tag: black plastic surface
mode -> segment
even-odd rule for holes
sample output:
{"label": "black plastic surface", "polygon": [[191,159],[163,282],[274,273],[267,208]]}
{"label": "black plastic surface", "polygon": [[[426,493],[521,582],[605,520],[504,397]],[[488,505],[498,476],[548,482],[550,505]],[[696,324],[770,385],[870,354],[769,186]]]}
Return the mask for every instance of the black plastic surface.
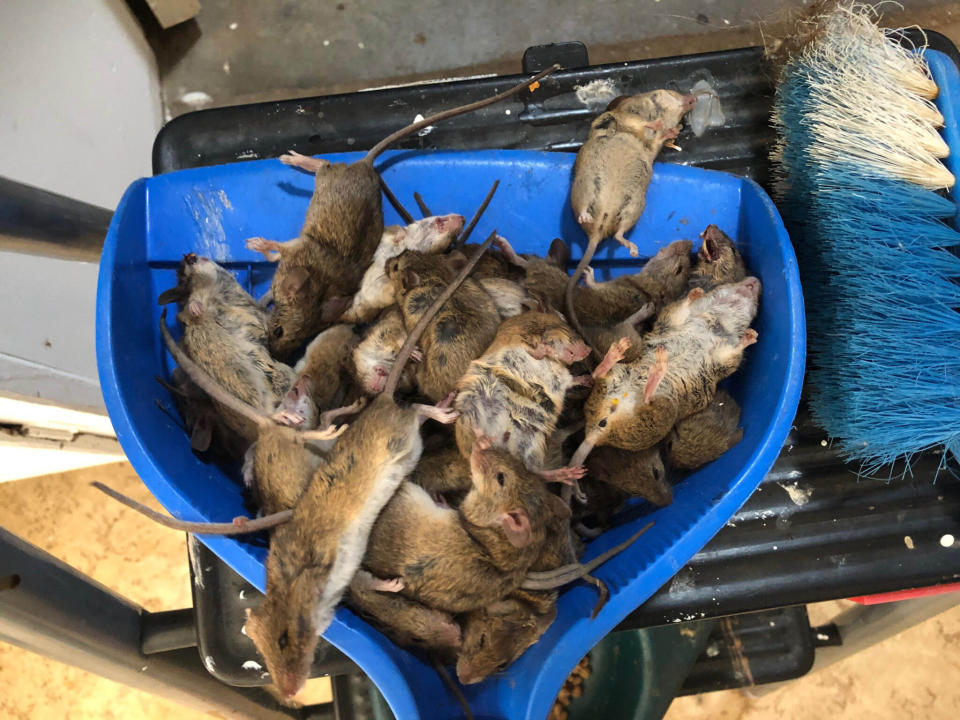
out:
{"label": "black plastic surface", "polygon": [[[246,619],[246,610],[257,607],[264,597],[203,545],[191,538],[189,547],[193,602],[196,615],[198,650],[208,671],[221,681],[233,686],[249,687],[271,684],[264,662],[252,641],[241,631]],[[310,677],[360,672],[357,665],[321,637]]]}
{"label": "black plastic surface", "polygon": [[716,623],[701,653],[683,683],[679,695],[687,695],[789,680],[807,674],[813,663],[815,650],[805,606],[795,606],[765,612],[744,614],[726,618]]}
{"label": "black plastic surface", "polygon": [[[960,552],[940,547],[939,537],[955,532],[960,514],[960,483],[944,472],[935,485],[939,456],[930,453],[913,461],[913,475],[900,479],[901,469],[891,470],[891,483],[858,478],[857,468],[843,463],[825,443],[825,434],[811,423],[803,402],[794,429],[774,470],[736,516],[677,576],[627,619],[622,627],[641,627],[950,582],[960,578]],[[768,150],[773,134],[767,122],[772,90],[759,47],[738,50],[562,71],[545,80],[530,102],[507,103],[444,123],[426,136],[409,138],[400,148],[537,148],[574,151],[585,138],[588,122],[604,105],[587,106],[576,97],[577,89],[595,81],[609,82],[613,95],[639,92],[663,86],[686,90],[701,76],[711,81],[720,96],[728,123],[697,138],[686,128],[677,141],[683,152],[666,151],[660,160],[693,164],[746,175],[764,183],[768,173]],[[423,115],[491,95],[517,81],[519,77],[469,80],[203,111],[179,117],[160,131],[154,146],[155,173],[259,157],[273,157],[291,148],[310,153],[365,149],[419,113]],[[210,555],[204,591],[195,591],[201,643],[225,654],[239,652],[234,666],[251,657],[249,649],[238,650],[235,637],[240,629],[219,619],[243,615],[236,608],[253,604],[251,592],[241,604],[236,592],[216,592],[212,575],[233,573]],[[928,33],[932,46],[957,58],[957,51],[942,34]],[[218,632],[234,635],[226,641],[214,638]],[[536,62],[551,62],[540,54]]]}

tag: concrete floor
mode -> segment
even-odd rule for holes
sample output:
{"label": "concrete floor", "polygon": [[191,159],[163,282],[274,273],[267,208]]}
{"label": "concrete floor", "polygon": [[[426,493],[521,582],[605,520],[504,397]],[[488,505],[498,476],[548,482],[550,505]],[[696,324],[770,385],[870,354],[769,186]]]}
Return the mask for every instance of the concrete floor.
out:
{"label": "concrete floor", "polygon": [[[168,118],[198,108],[335,93],[388,84],[478,74],[519,72],[523,50],[532,45],[578,39],[587,45],[593,64],[675,55],[756,45],[782,28],[788,13],[809,3],[805,0],[672,0],[620,1],[585,5],[575,0],[480,0],[465,4],[426,0],[415,3],[385,3],[374,0],[307,0],[279,3],[237,3],[230,0],[203,0],[201,12],[194,20],[158,35],[153,42],[158,49],[163,97]],[[901,0],[900,4],[888,3],[888,19],[892,25],[914,24],[940,29],[960,19],[960,4],[921,0]]]}

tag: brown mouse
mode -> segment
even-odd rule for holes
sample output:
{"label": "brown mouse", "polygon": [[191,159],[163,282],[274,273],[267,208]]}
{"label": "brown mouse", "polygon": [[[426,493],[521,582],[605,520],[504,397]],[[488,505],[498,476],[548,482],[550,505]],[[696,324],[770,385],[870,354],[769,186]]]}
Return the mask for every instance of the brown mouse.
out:
{"label": "brown mouse", "polygon": [[504,278],[486,278],[478,281],[481,286],[490,296],[494,303],[497,312],[502,320],[513,317],[527,310],[536,309],[537,303],[528,294],[521,284]]}
{"label": "brown mouse", "polygon": [[[706,408],[677,422],[664,443],[665,457],[672,466],[681,469],[694,469],[713,461],[739,442],[743,436],[743,430],[739,427],[740,409],[737,403],[724,389],[720,387]],[[597,455],[596,451],[590,455],[591,460]],[[588,461],[588,468],[593,469]]]}
{"label": "brown mouse", "polygon": [[386,274],[385,266],[387,261],[408,249],[429,254],[444,252],[463,227],[464,219],[463,215],[451,215],[427,217],[406,226],[391,226],[385,229],[380,242],[373,256],[372,262],[365,272],[359,289],[355,295],[350,306],[340,318],[345,322],[369,322],[383,309],[394,304],[396,300],[393,286]]}
{"label": "brown mouse", "polygon": [[461,627],[451,614],[428,607],[397,592],[383,591],[384,582],[362,569],[357,571],[349,587],[347,601],[350,606],[373,623],[398,646],[406,648],[447,652],[456,650],[461,645],[462,635]]}
{"label": "brown mouse", "polygon": [[[452,391],[472,360],[479,356],[495,337],[500,319],[492,299],[478,282],[471,279],[464,282],[443,309],[438,313],[424,333],[419,346],[423,357],[416,366],[416,379],[420,392],[428,398],[435,399],[444,397]],[[423,311],[444,288],[462,260],[462,256],[436,256],[408,251],[388,262],[388,274],[394,283],[399,305],[408,329],[422,316]]]}
{"label": "brown mouse", "polygon": [[[463,619],[463,636],[457,656],[456,670],[459,681],[464,685],[479,683],[491,674],[502,672],[517,659],[545,633],[556,617],[556,605],[551,602],[545,612],[530,605],[517,597],[510,597],[470,613]],[[548,602],[552,596],[544,595]]]}
{"label": "brown mouse", "polygon": [[[319,408],[328,409],[354,399],[343,391],[349,386],[353,373],[353,354],[361,339],[353,325],[338,324],[330,327],[322,332],[308,345],[303,357],[293,368],[299,380],[309,378],[307,390],[315,405]],[[285,398],[285,407],[292,404]],[[293,406],[297,402],[293,399]]]}
{"label": "brown mouse", "polygon": [[244,455],[250,443],[228,426],[209,397],[179,368],[174,368],[169,384],[160,377],[154,378],[170,392],[183,420],[185,430],[191,437],[191,448],[195,453],[202,455],[209,452],[214,457],[230,462]]}
{"label": "brown mouse", "polygon": [[702,243],[690,272],[689,289],[698,288],[708,291],[720,285],[739,282],[746,277],[746,269],[742,256],[731,239],[717,225],[711,224],[701,233]]}
{"label": "brown mouse", "polygon": [[395,132],[371,148],[363,159],[349,165],[329,162],[291,153],[280,160],[316,173],[315,187],[300,236],[296,240],[284,243],[257,238],[248,241],[248,247],[264,253],[268,259],[280,259],[272,282],[273,306],[269,321],[270,351],[279,358],[286,357],[326,325],[336,320],[350,304],[383,233],[380,179],[373,167],[374,161],[389,145],[411,134],[445,119],[485,107],[537,86],[539,81],[560,67],[553,66],[507,91],[474,103],[438,113]]}
{"label": "brown mouse", "polygon": [[590,477],[604,482],[631,496],[639,496],[660,507],[668,505],[672,502],[672,488],[669,482],[659,447],[654,447],[639,451],[622,450],[614,447],[600,447],[591,452],[586,462]]}
{"label": "brown mouse", "polygon": [[717,383],[738,369],[745,348],[757,341],[757,333],[748,327],[756,314],[761,282],[751,276],[738,283],[721,286],[707,293],[695,288],[686,298],[663,309],[647,339],[643,357],[631,363],[620,363],[629,344],[626,338],[613,344],[594,373],[594,386],[585,406],[586,436],[570,462],[582,463],[594,446],[607,445],[629,450],[642,450],[652,447],[664,438],[677,421],[706,407],[715,393]]}
{"label": "brown mouse", "polygon": [[441,505],[445,503],[457,509],[472,486],[470,465],[454,444],[426,452],[422,456],[420,462],[409,480],[421,486]]}
{"label": "brown mouse", "polygon": [[[584,270],[590,263],[600,242],[611,235],[637,258],[638,248],[624,236],[633,227],[645,209],[645,196],[652,176],[653,162],[665,142],[677,136],[679,120],[695,105],[696,97],[663,90],[629,98],[619,98],[603,113],[593,121],[588,139],[578,151],[571,190],[571,206],[578,222],[588,237],[588,244],[566,287],[565,298],[568,317],[575,328],[581,329],[575,306],[574,291]],[[649,107],[654,111],[654,116],[646,116],[637,110]]]}
{"label": "brown mouse", "polygon": [[[402,314],[396,306],[383,312],[374,324],[368,328],[363,338],[353,351],[353,361],[356,378],[363,392],[368,395],[375,395],[383,391],[387,378],[408,335]],[[403,392],[409,392],[414,388],[416,367],[408,366],[401,375],[397,389]],[[413,356],[416,361],[422,359],[422,354],[417,350]]]}
{"label": "brown mouse", "polygon": [[[383,390],[349,427],[322,462],[299,499],[290,520],[273,531],[267,563],[267,590],[264,602],[249,614],[246,628],[267,663],[268,668],[283,696],[293,697],[305,683],[320,634],[329,626],[341,597],[355,575],[366,552],[374,522],[417,463],[423,448],[419,425],[427,418],[450,424],[458,415],[443,404],[432,406],[416,404],[408,408],[399,408],[393,397],[401,371],[415,345],[435,315],[473,269],[480,254],[492,243],[492,235],[421,317],[401,349]],[[378,575],[389,580],[395,575]]]}
{"label": "brown mouse", "polygon": [[[276,413],[276,419],[281,422],[303,423],[304,418],[289,416],[280,409],[281,400],[294,382],[295,375],[290,367],[272,358],[267,350],[267,326],[264,312],[248,293],[244,291],[231,273],[207,258],[189,252],[183,258],[177,270],[178,285],[161,293],[157,302],[162,305],[176,301],[179,308],[178,319],[184,327],[181,343],[184,353],[214,378],[225,391],[262,414],[269,415]],[[256,437],[255,426],[251,426],[244,417],[225,412],[218,405],[228,426],[249,440]]]}
{"label": "brown mouse", "polygon": [[376,575],[401,577],[404,583],[403,594],[438,609],[453,613],[467,612],[497,601],[516,588],[538,556],[546,535],[547,519],[555,514],[569,519],[569,509],[559,498],[548,491],[542,479],[526,470],[519,461],[490,446],[489,439],[477,438],[471,456],[471,471],[474,484],[458,510],[438,506],[424,489],[412,483],[405,483],[384,510],[373,529],[364,565]]}
{"label": "brown mouse", "polygon": [[563,406],[566,393],[576,382],[587,382],[587,378],[574,378],[567,366],[589,355],[589,349],[557,315],[552,313],[526,312],[503,322],[486,351],[471,363],[457,385],[456,407],[461,415],[456,425],[457,444],[464,457],[469,457],[474,439],[478,432],[492,439],[495,447],[502,448],[523,462],[527,469],[551,480],[570,481],[582,476],[583,468],[545,468],[547,442],[554,431]]}
{"label": "brown mouse", "polygon": [[[687,288],[690,265],[691,241],[679,240],[659,250],[638,273],[622,275],[605,282],[592,281],[592,271],[585,276],[590,279],[586,286],[575,286],[574,293],[577,311],[584,326],[606,326],[626,320],[647,305],[651,314],[682,296]],[[496,244],[505,257],[525,270],[525,284],[528,290],[540,292],[554,308],[563,308],[564,295],[569,278],[565,271],[549,260],[535,257],[527,258],[517,255],[507,240],[500,238]]]}

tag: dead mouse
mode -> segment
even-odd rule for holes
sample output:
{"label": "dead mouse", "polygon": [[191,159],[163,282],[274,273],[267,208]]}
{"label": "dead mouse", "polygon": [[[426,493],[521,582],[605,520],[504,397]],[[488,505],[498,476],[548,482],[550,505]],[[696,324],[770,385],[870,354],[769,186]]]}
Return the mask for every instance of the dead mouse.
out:
{"label": "dead mouse", "polygon": [[[649,316],[665,305],[680,298],[687,288],[690,265],[691,241],[678,240],[660,249],[638,273],[621,275],[605,282],[594,282],[592,271],[586,273],[587,285],[574,288],[574,298],[579,316],[585,326],[608,326],[631,318],[646,307]],[[500,238],[494,243],[506,258],[524,269],[526,287],[543,295],[553,307],[561,309],[568,280],[566,272],[550,260],[536,257],[525,258],[517,254],[506,239]]]}
{"label": "dead mouse", "polygon": [[733,242],[718,226],[711,224],[701,233],[702,243],[690,273],[689,289],[698,288],[708,291],[720,285],[739,282],[746,277],[746,268],[741,255]]}
{"label": "dead mouse", "polygon": [[507,91],[474,103],[438,113],[393,133],[370,149],[363,159],[352,164],[330,163],[291,152],[280,160],[316,173],[315,187],[300,236],[294,240],[284,243],[257,238],[248,241],[248,247],[264,253],[269,260],[279,259],[272,283],[273,307],[269,322],[270,350],[277,357],[285,358],[328,324],[335,321],[349,305],[371,260],[383,233],[380,179],[373,167],[374,161],[389,145],[411,134],[445,119],[485,107],[537,86],[539,81],[560,67],[553,66]]}
{"label": "dead mouse", "polygon": [[552,590],[579,579],[587,579],[597,586],[600,593],[598,601],[594,607],[591,617],[595,618],[609,597],[609,592],[605,584],[600,580],[591,576],[592,571],[627,548],[637,539],[652,527],[654,523],[650,522],[628,539],[604,552],[586,563],[574,563],[552,570],[529,573],[521,584],[521,588],[527,590]]}
{"label": "dead mouse", "polygon": [[[588,139],[578,151],[571,190],[571,208],[588,238],[588,244],[566,287],[565,304],[569,318],[575,328],[580,328],[573,295],[584,269],[589,265],[600,242],[611,235],[628,250],[633,257],[638,257],[637,247],[624,236],[633,227],[644,210],[646,193],[652,176],[653,162],[665,142],[677,136],[676,124],[695,104],[696,98],[669,91],[661,90],[615,101],[613,106],[593,121]],[[635,111],[640,106],[653,108],[655,116],[650,118]]]}
{"label": "dead mouse", "polygon": [[[459,681],[464,685],[479,683],[491,674],[502,672],[536,642],[550,626],[556,617],[556,606],[552,602],[545,613],[517,598],[509,597],[489,606],[469,613],[463,621],[463,638],[458,652],[456,668]],[[551,596],[544,596],[549,600]]]}
{"label": "dead mouse", "polygon": [[[189,252],[183,258],[177,270],[178,285],[161,293],[157,302],[162,305],[176,301],[179,308],[178,319],[183,326],[181,345],[186,355],[213,377],[226,392],[265,416],[275,414],[279,422],[301,423],[305,420],[278,411],[282,399],[294,382],[294,372],[290,367],[272,358],[267,350],[267,328],[265,314],[250,295],[244,291],[231,273],[207,258]],[[227,412],[222,415],[227,425],[249,440],[255,439],[256,431],[244,418]]]}
{"label": "dead mouse", "polygon": [[469,462],[463,458],[456,446],[452,445],[424,453],[416,469],[409,479],[424,488],[440,505],[447,504],[457,509],[472,486],[471,472]]}
{"label": "dead mouse", "polygon": [[364,565],[376,575],[401,577],[404,583],[403,594],[438,609],[453,613],[467,612],[497,601],[515,589],[539,554],[546,535],[547,519],[554,514],[569,519],[569,509],[559,498],[548,491],[542,479],[530,472],[517,460],[491,446],[488,438],[477,438],[470,459],[473,486],[458,510],[439,506],[424,489],[412,483],[405,483],[384,510],[373,529]]}
{"label": "dead mouse", "polygon": [[[421,393],[431,399],[441,398],[453,391],[469,364],[485,350],[495,336],[500,319],[492,299],[476,280],[469,279],[462,284],[444,308],[438,313],[424,333],[420,343],[422,358],[416,365],[416,381]],[[399,304],[407,328],[412,327],[437,295],[441,292],[464,259],[459,253],[447,256],[428,255],[408,251],[388,262],[388,275],[394,283]]]}
{"label": "dead mouse", "polygon": [[594,446],[607,445],[629,450],[642,450],[652,447],[664,438],[677,421],[706,407],[715,393],[717,383],[735,371],[739,365],[745,348],[757,341],[757,333],[748,327],[756,314],[760,291],[760,281],[750,276],[739,283],[721,286],[705,294],[699,289],[692,290],[686,298],[664,308],[647,339],[643,357],[631,363],[620,363],[630,343],[625,338],[613,344],[594,372],[594,386],[585,406],[586,437],[572,457],[571,463],[582,463]]}
{"label": "dead mouse", "polygon": [[387,277],[385,267],[387,261],[408,249],[429,254],[444,252],[463,227],[465,219],[462,215],[451,214],[437,217],[428,217],[406,226],[391,226],[385,229],[381,240],[373,256],[372,263],[366,271],[351,305],[340,318],[345,322],[367,322],[373,319],[380,310],[394,304],[396,300],[393,285]]}
{"label": "dead mouse", "polygon": [[659,507],[666,506],[672,502],[672,487],[669,483],[659,447],[638,451],[623,450],[612,447],[600,447],[591,452],[586,463],[590,477],[604,482],[632,496],[639,496]]}
{"label": "dead mouse", "polygon": [[[343,389],[348,386],[353,374],[353,354],[361,339],[353,325],[338,324],[330,327],[322,332],[308,345],[303,357],[293,368],[299,380],[308,379],[307,391],[317,407],[327,409],[356,398],[348,398]],[[290,409],[297,404],[297,400],[288,396],[284,401],[284,408]]]}
{"label": "dead mouse", "polygon": [[397,584],[387,585],[363,569],[357,571],[349,587],[347,603],[359,613],[370,620],[399,647],[446,652],[456,650],[461,645],[462,629],[451,614],[428,607],[417,601],[405,597],[398,592],[389,592]]}
{"label": "dead mouse", "polygon": [[567,366],[586,357],[590,350],[555,313],[527,312],[502,322],[494,340],[482,355],[472,362],[458,383],[455,405],[460,414],[456,427],[457,444],[464,457],[469,457],[474,439],[478,432],[492,439],[495,447],[502,448],[523,462],[527,469],[551,480],[572,481],[583,474],[583,467],[545,468],[547,444],[563,408],[566,392],[577,382],[587,382],[589,378],[574,378]]}
{"label": "dead mouse", "polygon": [[[740,409],[737,403],[724,389],[720,388],[706,408],[677,422],[665,441],[665,456],[672,466],[681,469],[694,469],[713,461],[739,442],[743,436],[743,430],[739,427]],[[589,456],[591,460],[597,455],[596,451]],[[592,466],[588,461],[588,468],[592,470]]]}
{"label": "dead mouse", "polygon": [[184,423],[184,429],[191,437],[191,448],[194,452],[202,455],[209,452],[212,456],[227,462],[234,461],[246,452],[249,442],[242,437],[227,425],[209,397],[179,368],[175,368],[171,376],[171,384],[157,377],[158,382],[171,392]]}
{"label": "dead mouse", "polygon": [[[444,405],[399,407],[393,397],[403,365],[435,314],[451,297],[476,264],[480,254],[476,254],[422,316],[409,335],[386,382],[384,389],[348,428],[318,468],[297,503],[291,520],[273,531],[267,563],[267,591],[265,601],[249,614],[246,628],[267,663],[268,668],[283,696],[293,697],[306,681],[319,636],[331,623],[335,609],[363,560],[374,521],[417,463],[423,448],[420,426],[427,417],[450,424],[458,415]],[[483,252],[493,240],[492,235],[479,252]]]}
{"label": "dead mouse", "polygon": [[537,303],[531,299],[527,292],[519,283],[503,278],[488,278],[479,280],[479,284],[490,296],[493,301],[500,318],[504,320],[517,315],[527,310],[536,309]]}
{"label": "dead mouse", "polygon": [[[376,395],[383,391],[388,376],[407,337],[407,332],[402,313],[398,308],[394,307],[384,311],[374,325],[368,328],[365,335],[353,352],[353,361],[356,378],[363,392],[368,395]],[[415,366],[408,366],[401,375],[397,388],[402,392],[410,392],[415,386]],[[422,355],[418,349],[413,356],[416,361],[422,359]]]}

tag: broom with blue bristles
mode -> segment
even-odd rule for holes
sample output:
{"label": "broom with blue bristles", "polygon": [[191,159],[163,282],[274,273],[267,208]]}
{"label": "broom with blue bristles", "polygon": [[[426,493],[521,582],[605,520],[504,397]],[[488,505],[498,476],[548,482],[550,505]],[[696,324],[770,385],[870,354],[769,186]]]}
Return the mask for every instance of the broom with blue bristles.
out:
{"label": "broom with blue bristles", "polygon": [[809,401],[814,420],[825,429],[848,459],[861,461],[863,473],[874,474],[885,464],[933,448],[945,448],[957,459],[960,455],[960,263],[952,250],[960,244],[960,236],[948,223],[957,212],[955,203],[939,191],[953,187],[954,177],[940,161],[950,150],[938,132],[944,121],[934,102],[938,91],[920,52],[902,45],[896,32],[878,29],[872,7],[834,3],[820,6],[800,27],[801,37],[780,67],[773,119],[779,137],[772,154],[775,166],[775,194],[797,251],[805,297],[810,358]]}

